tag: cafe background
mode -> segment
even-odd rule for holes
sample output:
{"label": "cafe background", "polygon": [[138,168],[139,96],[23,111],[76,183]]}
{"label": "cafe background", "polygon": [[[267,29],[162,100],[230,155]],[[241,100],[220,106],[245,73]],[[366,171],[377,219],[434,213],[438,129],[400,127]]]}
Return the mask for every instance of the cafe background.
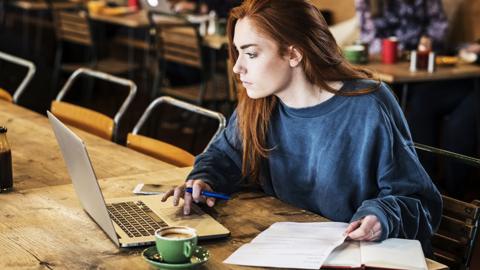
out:
{"label": "cafe background", "polygon": [[[13,4],[26,1],[0,0],[0,50],[32,61],[37,68],[35,76],[18,102],[20,106],[36,111],[43,115],[69,75],[64,74],[52,92],[52,83],[53,63],[58,43],[55,37],[52,21],[47,11],[22,8]],[[99,51],[101,56],[109,54],[124,60],[133,60],[139,68],[125,76],[138,84],[138,93],[132,105],[126,113],[126,120],[121,127],[124,139],[127,132],[131,130],[152,99],[150,69],[145,64],[149,56],[142,46],[132,48],[120,43],[127,38],[133,38],[137,41],[145,41],[146,29],[131,29],[117,25],[92,21],[95,34],[99,41]],[[34,176],[43,186],[70,183],[65,170],[58,170],[58,164],[53,162],[63,162],[58,152],[47,161],[41,160],[41,155],[30,155],[31,152],[39,153],[40,148],[53,149],[57,146],[50,134],[50,128],[30,123],[41,123],[45,124],[46,120],[37,115],[29,115],[6,125],[11,127],[9,140],[18,146],[19,136],[14,136],[19,130],[25,134],[33,129],[36,135],[26,147],[24,167],[14,169],[14,187],[21,190],[32,183],[29,174],[22,174],[21,169],[42,173],[42,177]],[[139,154],[134,155],[118,144],[117,152],[106,152],[112,146],[94,136],[81,133],[87,140],[87,144],[100,148],[94,154],[93,162],[100,178],[124,176],[128,181],[128,186],[122,178],[115,187],[109,182],[101,187],[112,191],[121,186],[121,193],[109,193],[109,195],[127,195],[131,193],[131,186],[137,183],[137,174],[162,170],[171,166]],[[450,31],[447,39],[452,44],[480,40],[480,0],[444,0],[444,7],[450,22]],[[238,243],[266,228],[264,224],[276,219],[263,219],[263,225],[257,226],[257,218],[266,215],[259,209],[258,199],[270,203],[271,199],[255,194],[231,201],[243,206],[242,211],[229,213],[228,208],[215,207],[221,222],[242,231],[242,235],[234,230],[234,242]],[[338,25],[351,21],[355,14],[354,0],[311,0],[322,10],[326,10],[332,25]],[[176,144],[196,155],[203,150],[204,143],[193,144],[191,128],[183,128],[181,136],[170,134],[175,125],[169,124],[162,127],[160,131]],[[124,98],[112,94],[112,86],[99,83],[94,88],[94,93],[103,97],[104,103],[94,105],[84,96],[72,96],[79,102],[87,105],[98,106],[109,112],[116,99]],[[25,72],[24,69],[0,62],[0,86],[8,88],[18,84],[21,78],[13,75]],[[281,215],[285,220],[316,221],[316,217],[308,213],[284,209],[275,205],[276,212],[270,214],[276,218]],[[216,63],[219,71],[226,75],[227,65],[222,61],[226,56],[224,48],[210,50],[209,58]],[[88,242],[84,245],[90,253],[77,259],[94,258],[100,254],[110,254],[112,246],[101,244],[102,250],[91,248]],[[188,170],[183,170],[181,174],[163,175],[146,175],[144,180],[183,180]],[[215,242],[211,248],[217,261],[211,263],[215,269],[222,266],[219,254],[230,254],[237,247],[219,248],[215,249]],[[209,104],[208,107],[222,112],[227,118],[232,111],[234,101],[221,104]],[[82,57],[83,49],[74,46],[66,49],[66,60],[77,60]],[[189,117],[169,111],[158,113],[172,117],[173,124]],[[67,186],[63,186],[58,189],[58,201],[64,200],[65,189],[72,194],[72,190]],[[78,201],[72,195],[69,202],[73,205]],[[204,130],[216,130],[207,124],[203,126]],[[39,200],[43,200],[42,190],[38,190]],[[342,33],[351,39],[356,37],[349,33]],[[24,214],[29,220],[33,210]],[[33,206],[37,201],[24,199]],[[18,148],[14,150],[18,157],[22,153]],[[85,82],[79,87],[89,87],[89,83]],[[114,2],[120,4],[129,2],[120,0]],[[38,244],[38,250],[44,250],[42,244]],[[102,236],[100,231],[92,240]],[[119,263],[115,257],[111,257],[114,263]],[[212,135],[204,135],[207,141]],[[346,39],[344,43],[355,41]],[[111,168],[112,164],[118,164],[115,168]],[[136,177],[126,177],[130,173]],[[51,225],[45,222],[46,229]],[[246,222],[240,218],[248,217]],[[19,127],[24,121],[26,126]],[[7,203],[16,203],[13,199]],[[239,227],[235,224],[246,224]],[[10,260],[15,261],[13,254]],[[137,253],[131,256],[139,257]],[[64,226],[69,227],[73,222]],[[28,122],[29,117],[34,120]],[[244,205],[245,201],[251,204]],[[18,159],[13,163],[22,161]]]}

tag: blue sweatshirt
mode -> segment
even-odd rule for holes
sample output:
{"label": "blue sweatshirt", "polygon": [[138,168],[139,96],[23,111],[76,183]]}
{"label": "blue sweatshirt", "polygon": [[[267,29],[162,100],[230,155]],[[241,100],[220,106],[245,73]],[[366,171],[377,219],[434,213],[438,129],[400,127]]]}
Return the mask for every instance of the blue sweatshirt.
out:
{"label": "blue sweatshirt", "polygon": [[[280,102],[273,111],[267,136],[267,143],[270,150],[268,158],[262,165],[262,187],[265,192],[297,207],[309,210],[334,221],[350,222],[371,214],[377,216],[382,226],[381,240],[393,237],[421,240],[425,253],[430,251],[430,238],[440,223],[442,205],[441,196],[418,160],[406,121],[396,100],[387,86],[382,83],[377,91],[368,94],[355,96],[342,96],[336,95],[326,101],[314,106],[300,109],[291,108]],[[237,191],[241,183],[242,149],[236,119],[235,112],[224,131],[207,150],[196,158],[195,165],[187,179],[202,179],[211,185],[214,190],[229,193]],[[379,83],[371,80],[350,80],[343,83],[342,91],[353,91],[370,87]]]}

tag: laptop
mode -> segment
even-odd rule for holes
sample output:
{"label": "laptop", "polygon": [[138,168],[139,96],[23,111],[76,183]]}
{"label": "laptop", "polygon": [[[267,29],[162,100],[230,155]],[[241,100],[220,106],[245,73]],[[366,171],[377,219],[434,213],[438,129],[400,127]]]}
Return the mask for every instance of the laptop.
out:
{"label": "laptop", "polygon": [[188,226],[196,229],[199,239],[208,239],[228,236],[231,232],[222,225],[200,209],[197,205],[192,205],[192,213],[188,216],[184,216],[182,205],[176,207],[172,205],[172,201],[161,202],[161,195],[138,196],[121,198],[116,198],[105,200],[99,185],[84,142],[51,113],[47,111],[48,117],[59,145],[76,193],[85,211],[101,228],[118,247],[127,247],[154,244],[154,231],[164,226]]}
{"label": "laptop", "polygon": [[142,9],[149,11],[156,11],[154,12],[170,15],[174,15],[176,14],[168,0],[141,0],[141,5]]}

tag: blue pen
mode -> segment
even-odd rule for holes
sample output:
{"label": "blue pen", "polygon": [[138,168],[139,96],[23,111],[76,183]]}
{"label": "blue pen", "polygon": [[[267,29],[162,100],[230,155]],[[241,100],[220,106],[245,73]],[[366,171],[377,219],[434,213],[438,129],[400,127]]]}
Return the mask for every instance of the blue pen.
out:
{"label": "blue pen", "polygon": [[[224,194],[212,192],[202,190],[201,193],[201,195],[203,195],[207,197],[217,198],[218,199],[229,200],[230,198],[229,196]],[[185,189],[185,193],[186,192],[192,193],[192,188],[189,187]]]}

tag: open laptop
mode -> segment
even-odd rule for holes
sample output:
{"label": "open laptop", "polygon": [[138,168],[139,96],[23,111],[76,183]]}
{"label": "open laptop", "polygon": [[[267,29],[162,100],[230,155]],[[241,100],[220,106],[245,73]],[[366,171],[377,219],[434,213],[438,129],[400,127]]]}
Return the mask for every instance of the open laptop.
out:
{"label": "open laptop", "polygon": [[176,14],[171,5],[167,0],[141,0],[141,5],[142,9],[170,15],[172,15]]}
{"label": "open laptop", "polygon": [[84,142],[51,113],[47,111],[48,117],[62,152],[75,191],[84,209],[88,214],[103,230],[117,246],[122,247],[145,245],[154,243],[154,231],[164,226],[188,226],[196,229],[199,239],[215,238],[228,236],[230,232],[222,225],[205,213],[197,205],[192,205],[192,214],[184,217],[181,205],[175,208],[170,200],[162,204],[160,195],[138,196],[133,197],[117,198],[105,200],[101,191]]}

